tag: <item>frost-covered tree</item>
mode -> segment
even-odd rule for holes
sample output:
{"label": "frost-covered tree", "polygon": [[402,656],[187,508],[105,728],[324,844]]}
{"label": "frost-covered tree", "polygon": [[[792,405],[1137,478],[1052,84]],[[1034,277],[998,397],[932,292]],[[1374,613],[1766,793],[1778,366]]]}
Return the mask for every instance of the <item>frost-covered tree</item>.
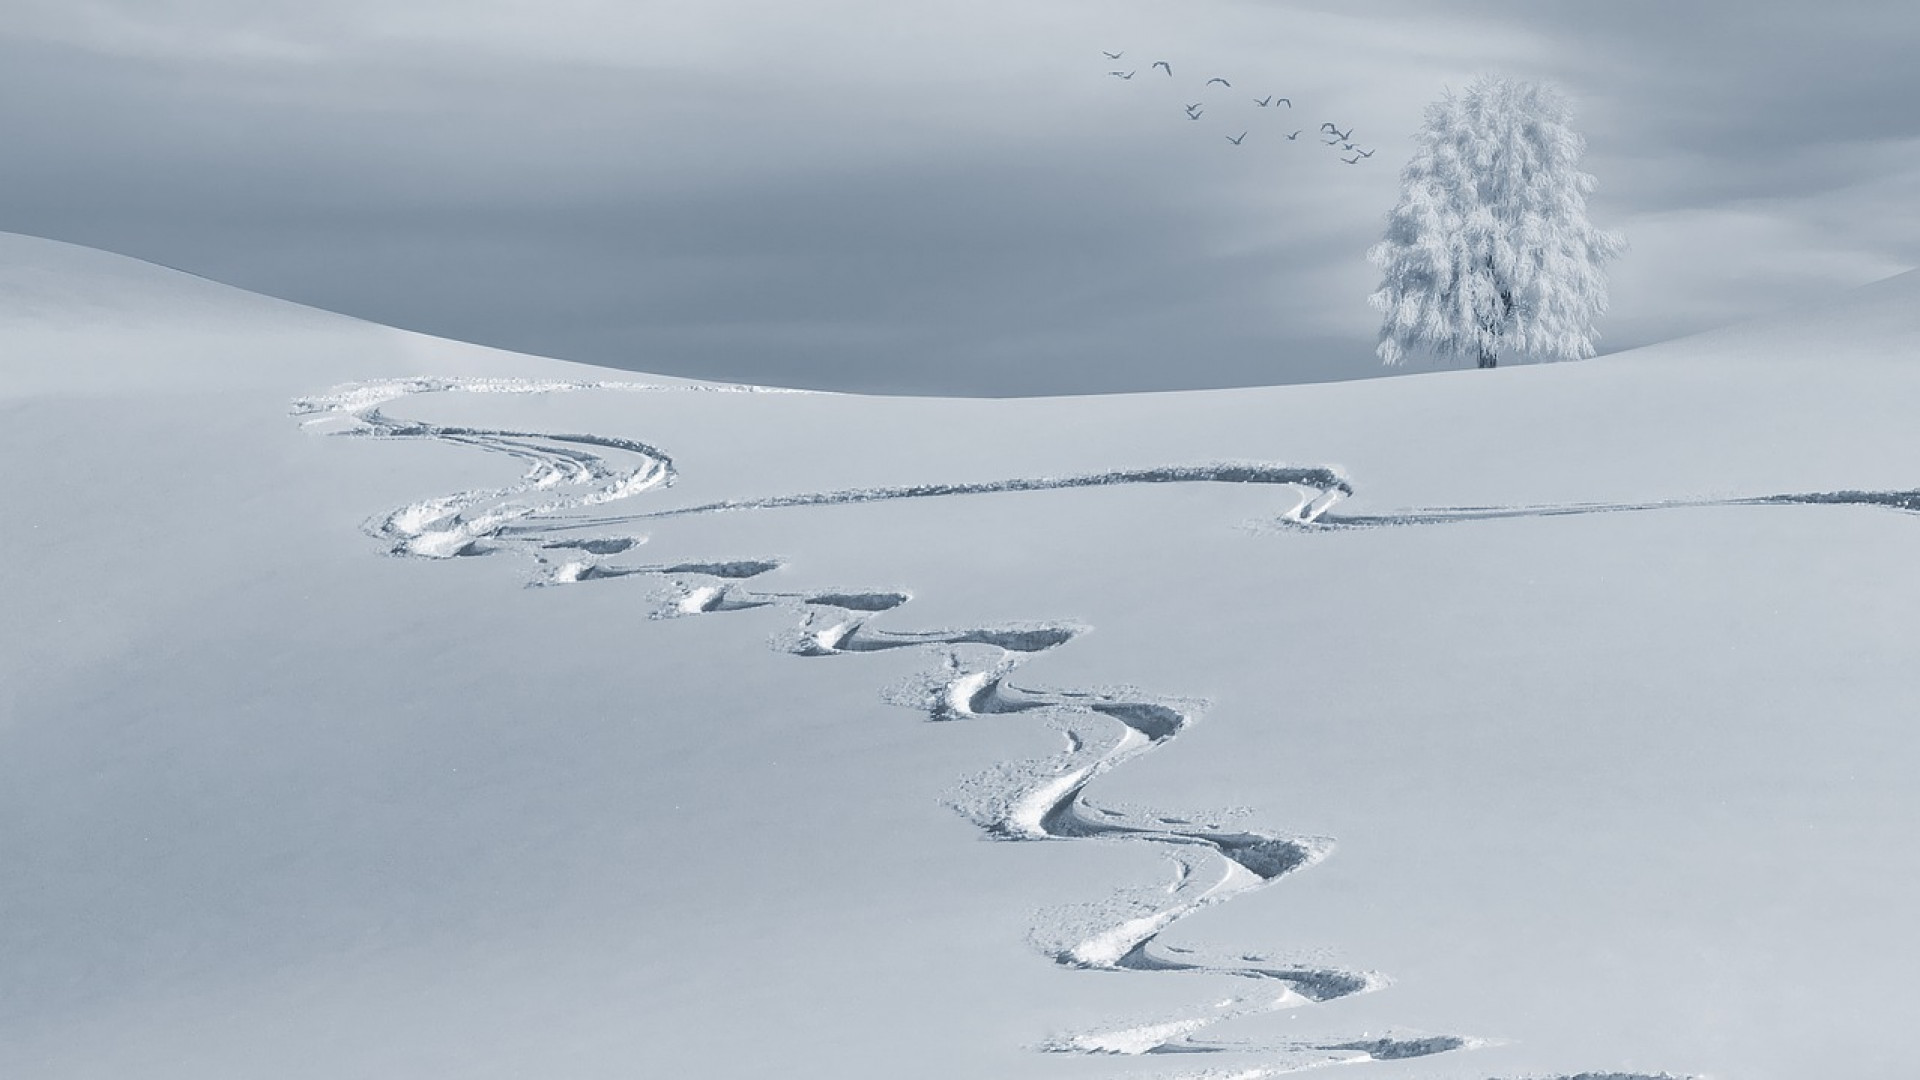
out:
{"label": "frost-covered tree", "polygon": [[1428,108],[1415,155],[1402,172],[1402,196],[1391,214],[1385,238],[1370,250],[1367,258],[1384,272],[1384,281],[1368,302],[1384,314],[1378,353],[1387,364],[1400,363],[1410,351],[1425,350],[1449,360],[1473,358],[1481,368],[1494,367],[1501,356],[1547,359],[1580,359],[1594,354],[1592,320],[1608,308],[1604,263],[1625,249],[1623,237],[1590,224],[1585,202],[1596,181],[1577,167],[1586,143],[1571,127],[1572,109],[1566,98],[1551,86],[1483,76],[1458,97],[1450,91]]}

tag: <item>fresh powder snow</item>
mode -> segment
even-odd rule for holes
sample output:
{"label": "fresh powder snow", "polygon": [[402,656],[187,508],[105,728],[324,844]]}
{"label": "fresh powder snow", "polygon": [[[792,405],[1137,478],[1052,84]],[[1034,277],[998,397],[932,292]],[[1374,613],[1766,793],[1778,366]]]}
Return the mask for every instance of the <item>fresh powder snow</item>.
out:
{"label": "fresh powder snow", "polygon": [[1266,1078],[1336,1064],[1356,1078],[1908,1077],[1920,863],[1909,842],[1920,744],[1909,710],[1920,467],[1910,408],[1920,390],[1920,277],[1902,276],[1774,320],[1581,363],[1285,388],[993,401],[775,392],[622,374],[423,337],[271,300],[89,249],[0,235],[1,436],[7,447],[0,776],[0,1075],[56,1078],[813,1076]]}

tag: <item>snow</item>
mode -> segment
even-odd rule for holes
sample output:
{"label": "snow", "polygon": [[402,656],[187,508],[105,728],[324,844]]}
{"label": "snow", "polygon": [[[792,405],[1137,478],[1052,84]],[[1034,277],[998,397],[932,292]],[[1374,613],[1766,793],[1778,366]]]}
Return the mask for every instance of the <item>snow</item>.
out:
{"label": "snow", "polygon": [[1351,1077],[1907,1077],[1920,950],[1910,669],[1920,455],[1909,407],[1920,387],[1920,277],[1893,278],[1819,309],[1591,362],[1263,390],[995,401],[744,392],[507,354],[356,322],[50,241],[0,235],[0,438],[6,449],[0,687],[0,1075],[41,1077],[1268,1076],[1339,1063]]}

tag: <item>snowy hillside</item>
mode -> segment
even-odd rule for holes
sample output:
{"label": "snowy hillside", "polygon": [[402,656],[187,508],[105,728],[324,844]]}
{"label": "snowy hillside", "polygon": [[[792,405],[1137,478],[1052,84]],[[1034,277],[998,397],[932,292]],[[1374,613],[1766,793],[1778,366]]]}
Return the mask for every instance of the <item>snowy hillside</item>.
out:
{"label": "snowy hillside", "polygon": [[360,323],[52,241],[0,235],[0,434],[7,462],[0,590],[0,1075],[28,1077],[1269,1077],[1336,1063],[1362,1078],[1910,1077],[1920,883],[1911,682],[1919,523],[1920,277],[1891,278],[1820,310],[1583,363],[1256,390],[1004,401],[859,397],[692,384],[503,353]]}

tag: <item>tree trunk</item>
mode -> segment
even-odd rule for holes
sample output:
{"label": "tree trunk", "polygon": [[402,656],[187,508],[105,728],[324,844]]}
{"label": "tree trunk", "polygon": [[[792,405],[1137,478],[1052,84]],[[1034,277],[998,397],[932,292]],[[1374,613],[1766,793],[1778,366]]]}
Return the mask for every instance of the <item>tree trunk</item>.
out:
{"label": "tree trunk", "polygon": [[[1508,330],[1514,306],[1513,296],[1510,289],[1501,286],[1499,290],[1500,309],[1498,323],[1490,329],[1496,343],[1504,331]],[[1482,345],[1479,355],[1478,367],[1484,369],[1494,368],[1497,364],[1497,346]],[[1494,272],[1490,259],[1486,268],[1490,276]]]}

